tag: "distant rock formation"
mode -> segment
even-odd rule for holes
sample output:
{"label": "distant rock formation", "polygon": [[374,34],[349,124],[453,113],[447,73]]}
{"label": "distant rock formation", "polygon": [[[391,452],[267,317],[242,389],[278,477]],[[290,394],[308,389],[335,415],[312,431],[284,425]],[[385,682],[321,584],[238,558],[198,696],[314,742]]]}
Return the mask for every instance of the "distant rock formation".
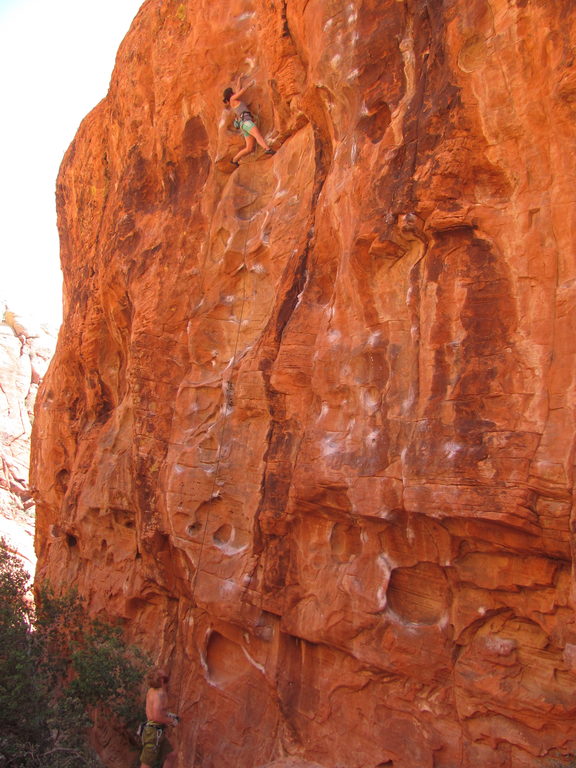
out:
{"label": "distant rock formation", "polygon": [[36,561],[34,550],[34,503],[28,481],[30,454],[30,441],[34,407],[37,391],[54,351],[56,340],[54,331],[8,309],[5,303],[0,302],[1,319],[0,324],[0,535],[21,558],[27,570],[33,575]]}
{"label": "distant rock formation", "polygon": [[[576,8],[567,0],[220,0],[213,2],[145,2],[120,50],[109,94],[84,121],[62,164],[57,188],[66,313],[56,356],[42,385],[34,426],[33,473],[37,504],[38,573],[60,584],[76,584],[94,613],[105,612],[123,621],[131,638],[171,666],[174,704],[184,719],[176,732],[183,766],[253,768],[283,758],[335,768],[540,768],[557,750],[576,753],[576,626],[574,579],[574,484],[576,384]],[[242,71],[257,80],[245,96],[278,153],[229,163],[244,140],[229,128],[221,91]],[[128,764],[103,724],[97,733],[107,768]]]}

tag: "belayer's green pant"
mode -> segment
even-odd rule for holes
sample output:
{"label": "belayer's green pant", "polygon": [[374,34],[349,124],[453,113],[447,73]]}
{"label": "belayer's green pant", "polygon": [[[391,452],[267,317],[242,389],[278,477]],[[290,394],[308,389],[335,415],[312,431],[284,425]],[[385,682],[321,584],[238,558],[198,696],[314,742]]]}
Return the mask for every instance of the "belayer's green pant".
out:
{"label": "belayer's green pant", "polygon": [[142,749],[139,762],[152,768],[160,768],[168,754],[174,750],[169,741],[164,734],[164,726],[151,722],[147,722],[143,730],[142,737]]}

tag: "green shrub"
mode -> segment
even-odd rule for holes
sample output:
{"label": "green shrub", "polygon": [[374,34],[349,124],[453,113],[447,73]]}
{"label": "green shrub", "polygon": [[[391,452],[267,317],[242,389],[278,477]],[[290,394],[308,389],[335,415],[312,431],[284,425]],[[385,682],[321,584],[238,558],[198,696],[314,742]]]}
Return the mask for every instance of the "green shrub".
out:
{"label": "green shrub", "polygon": [[88,713],[98,708],[106,710],[120,727],[131,725],[142,717],[139,699],[141,679],[149,662],[141,651],[124,643],[121,629],[105,621],[89,619],[79,595],[72,589],[58,595],[50,583],[37,587],[36,608],[27,597],[29,577],[16,557],[10,553],[4,541],[0,539],[0,723],[0,768],[97,768],[101,763],[88,745],[87,732],[92,723]]}
{"label": "green shrub", "polygon": [[101,621],[97,620],[90,623],[81,642],[73,644],[72,665],[75,674],[68,688],[70,694],[74,695],[86,706],[104,705],[115,715],[125,722],[129,723],[141,720],[141,709],[137,704],[141,687],[142,677],[149,663],[143,653],[135,647],[129,647],[123,642],[121,629]]}
{"label": "green shrub", "polygon": [[0,709],[3,735],[14,734],[25,740],[39,738],[41,731],[42,723],[37,714],[36,705],[42,696],[35,674],[36,670],[34,648],[32,635],[33,609],[27,595],[29,578],[18,560],[8,549],[4,541],[0,539]]}

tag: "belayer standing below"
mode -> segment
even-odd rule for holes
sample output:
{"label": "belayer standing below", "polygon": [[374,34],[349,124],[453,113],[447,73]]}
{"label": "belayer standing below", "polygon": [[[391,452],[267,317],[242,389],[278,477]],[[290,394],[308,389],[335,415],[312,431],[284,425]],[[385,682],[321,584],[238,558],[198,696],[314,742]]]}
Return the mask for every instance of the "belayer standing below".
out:
{"label": "belayer standing below", "polygon": [[253,152],[255,148],[256,142],[265,150],[265,154],[271,155],[276,154],[274,150],[270,148],[254,121],[251,111],[247,105],[241,98],[247,89],[255,83],[254,79],[246,85],[242,86],[243,77],[239,76],[235,89],[230,87],[225,89],[223,96],[223,100],[227,108],[234,110],[237,116],[235,123],[239,126],[246,143],[245,147],[238,152],[231,160],[233,165],[238,166],[240,158]]}
{"label": "belayer standing below", "polygon": [[147,681],[149,686],[146,696],[146,712],[147,720],[142,733],[142,749],[140,757],[141,768],[154,768],[160,765],[164,768],[173,768],[176,761],[176,754],[165,735],[166,726],[177,725],[179,718],[174,714],[167,711],[167,685],[169,681],[169,673],[163,668],[154,668],[147,674]]}

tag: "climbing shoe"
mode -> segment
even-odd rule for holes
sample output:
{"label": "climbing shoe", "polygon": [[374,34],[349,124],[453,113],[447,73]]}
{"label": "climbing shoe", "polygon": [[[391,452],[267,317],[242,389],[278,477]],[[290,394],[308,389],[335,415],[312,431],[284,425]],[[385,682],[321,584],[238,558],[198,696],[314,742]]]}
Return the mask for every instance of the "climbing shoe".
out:
{"label": "climbing shoe", "polygon": [[231,160],[230,162],[233,166],[238,167],[240,165],[238,161]]}
{"label": "climbing shoe", "polygon": [[269,155],[274,155],[276,152],[272,149],[270,148],[266,150],[264,154]]}

